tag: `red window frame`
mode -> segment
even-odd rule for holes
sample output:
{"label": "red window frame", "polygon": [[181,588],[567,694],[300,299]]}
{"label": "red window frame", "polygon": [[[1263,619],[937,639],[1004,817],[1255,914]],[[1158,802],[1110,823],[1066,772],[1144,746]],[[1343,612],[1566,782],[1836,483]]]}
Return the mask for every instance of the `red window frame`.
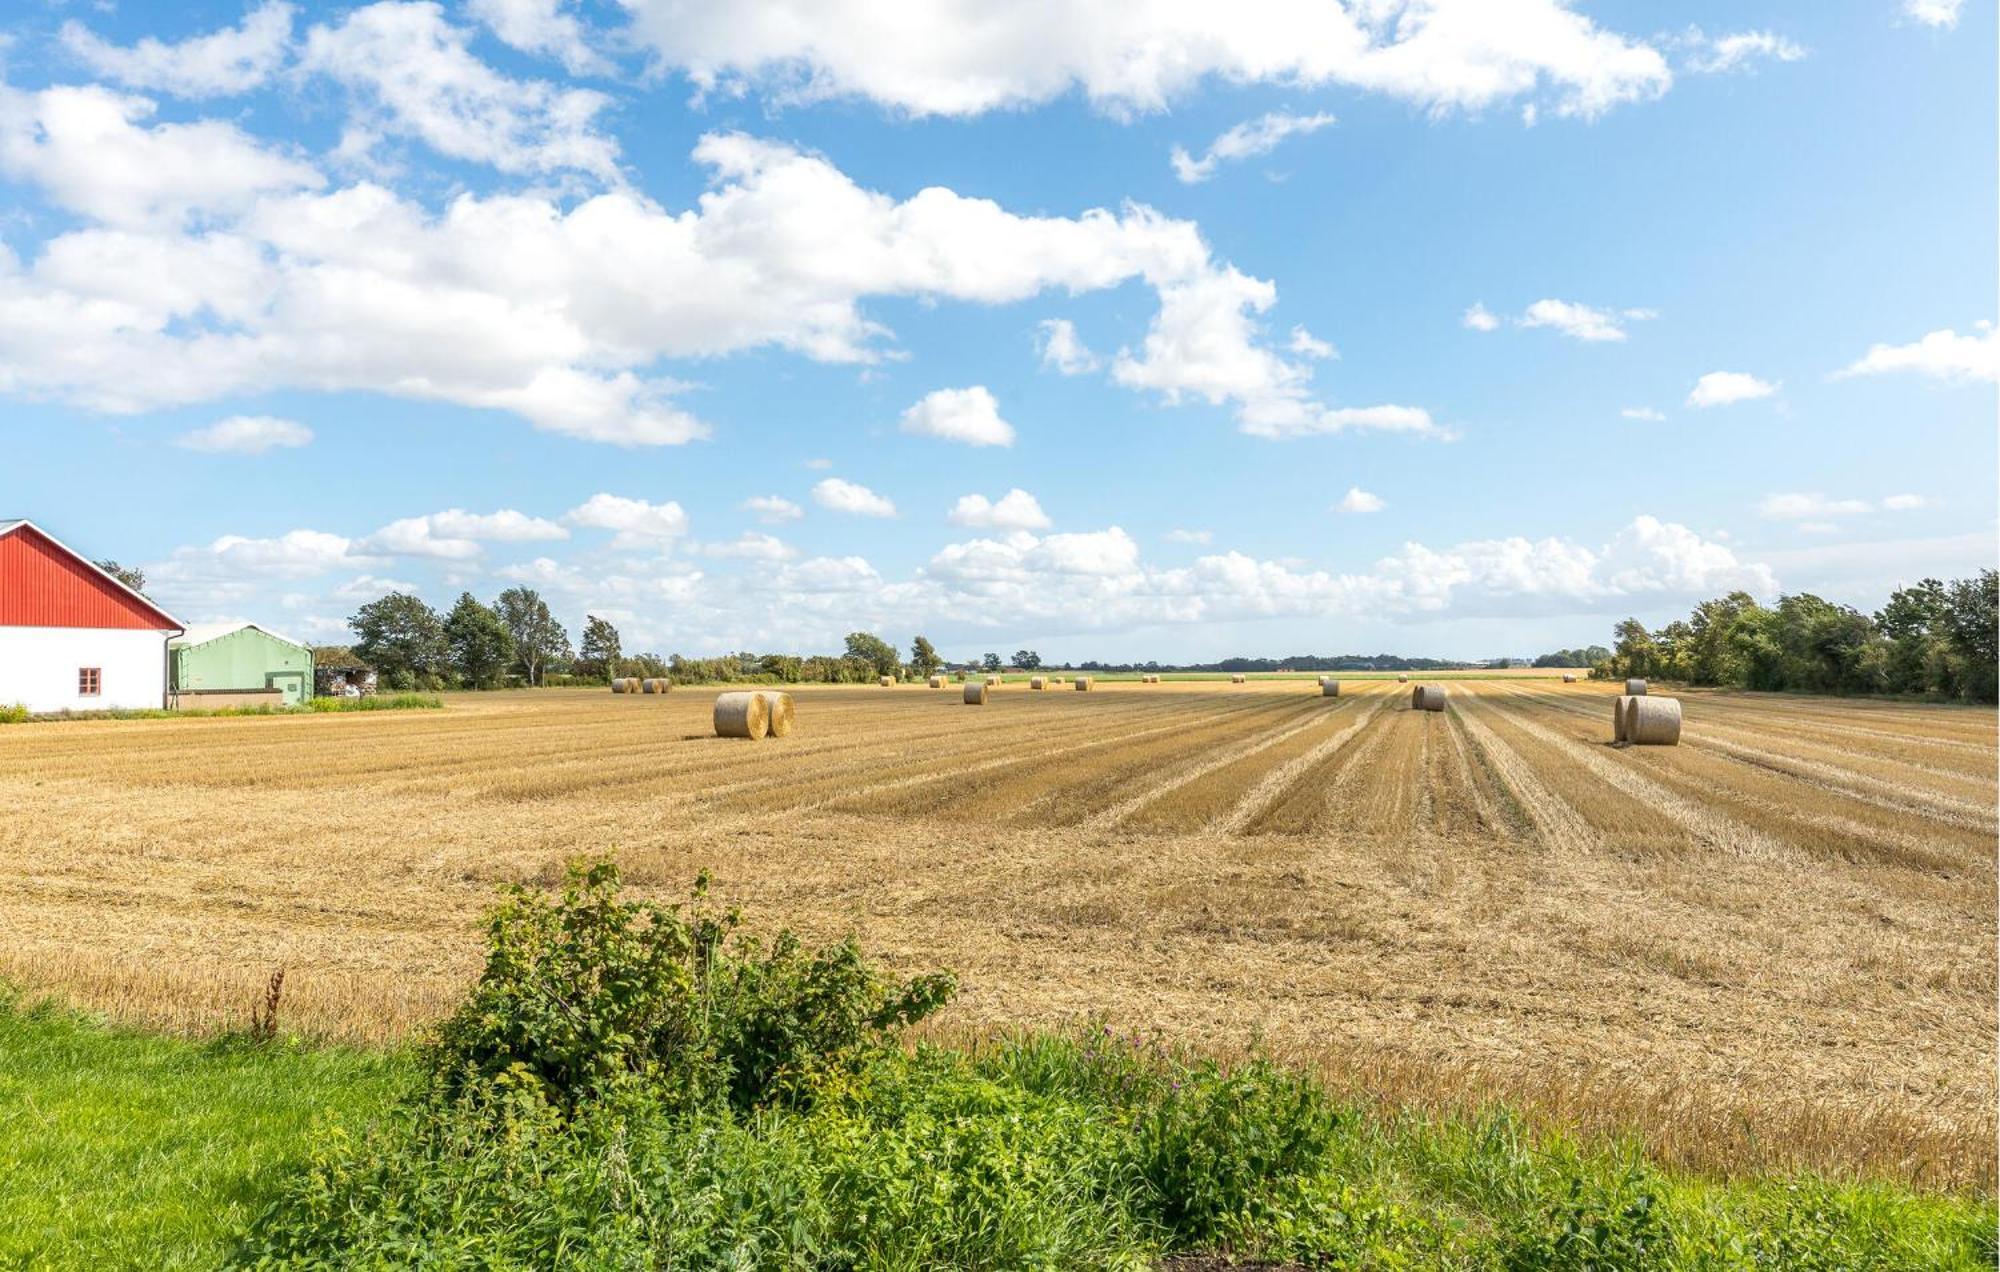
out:
{"label": "red window frame", "polygon": [[78,694],[82,697],[102,696],[102,673],[100,667],[81,667],[78,671]]}

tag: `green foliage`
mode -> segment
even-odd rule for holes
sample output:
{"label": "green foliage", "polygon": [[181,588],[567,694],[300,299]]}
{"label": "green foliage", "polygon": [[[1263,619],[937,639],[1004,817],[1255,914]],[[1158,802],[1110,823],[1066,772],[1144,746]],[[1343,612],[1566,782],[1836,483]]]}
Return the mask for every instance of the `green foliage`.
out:
{"label": "green foliage", "polygon": [[442,709],[443,701],[435,695],[412,693],[378,694],[357,697],[324,697],[311,699],[306,708],[315,713],[333,713],[421,709]]}
{"label": "green foliage", "polygon": [[439,688],[449,667],[445,628],[438,614],[416,596],[405,593],[393,593],[362,606],[348,622],[358,638],[354,647],[356,655],[377,672],[388,687],[402,690]]}
{"label": "green foliage", "polygon": [[83,712],[69,711],[36,715],[19,706],[0,709],[0,724],[98,720],[179,719],[222,717],[274,716],[365,711],[417,709],[442,709],[443,701],[433,694],[401,693],[353,698],[320,697],[292,706],[257,705],[203,709],[170,710],[159,708],[119,708]]}
{"label": "green foliage", "polygon": [[488,962],[469,1000],[443,1026],[427,1057],[443,1091],[456,1095],[491,1083],[526,1087],[566,1111],[635,1083],[675,1106],[724,1100],[742,1111],[801,1095],[826,1076],[851,1071],[891,1042],[896,1032],[941,1007],[956,987],[947,974],[895,982],[866,963],[852,942],[810,952],[788,931],[767,946],[737,935],[738,915],[714,912],[705,904],[706,878],[699,880],[687,906],[623,899],[615,865],[600,862],[573,866],[557,899],[517,886],[488,922]]}
{"label": "green foliage", "polygon": [[1988,569],[1974,578],[1946,584],[1932,578],[1894,593],[1873,617],[1809,594],[1786,596],[1768,609],[1742,591],[1698,605],[1690,617],[1651,632],[1636,618],[1618,624],[1616,649],[1597,665],[1606,677],[1646,676],[1695,684],[1823,693],[1919,693],[1942,698],[1991,703],[2000,697],[2000,575]]}
{"label": "green foliage", "polygon": [[874,675],[899,675],[901,671],[900,660],[893,647],[880,637],[868,632],[853,632],[845,637],[845,655],[849,659],[868,664],[873,668]]}
{"label": "green foliage", "polygon": [[1041,656],[1033,650],[1022,649],[1015,652],[1013,656],[1012,665],[1021,669],[1030,671],[1038,669],[1042,666]]}
{"label": "green foliage", "polygon": [[500,592],[494,607],[512,638],[516,658],[529,685],[541,685],[550,663],[571,658],[571,646],[567,632],[553,616],[547,604],[535,590],[524,587],[513,587]]}
{"label": "green foliage", "polygon": [[146,576],[141,568],[124,566],[112,559],[102,559],[94,562],[97,568],[112,576],[134,592],[144,595],[146,582]]}
{"label": "green foliage", "polygon": [[1590,668],[1613,657],[1611,650],[1599,645],[1592,645],[1584,648],[1559,650],[1535,658],[1530,665],[1536,668]]}
{"label": "green foliage", "polygon": [[461,684],[471,688],[486,689],[498,687],[516,656],[511,634],[496,611],[478,601],[467,591],[461,595],[444,622],[444,630],[451,666]]}
{"label": "green foliage", "polygon": [[935,648],[927,638],[918,634],[912,642],[910,664],[912,674],[919,677],[927,677],[935,673],[942,665],[942,661]]}
{"label": "green foliage", "polygon": [[25,704],[15,703],[10,705],[0,705],[0,724],[21,723],[28,721],[31,716]]}
{"label": "green foliage", "polygon": [[623,656],[621,638],[615,626],[608,620],[591,614],[587,619],[579,647],[575,670],[579,674],[608,682],[620,673],[620,663]]}

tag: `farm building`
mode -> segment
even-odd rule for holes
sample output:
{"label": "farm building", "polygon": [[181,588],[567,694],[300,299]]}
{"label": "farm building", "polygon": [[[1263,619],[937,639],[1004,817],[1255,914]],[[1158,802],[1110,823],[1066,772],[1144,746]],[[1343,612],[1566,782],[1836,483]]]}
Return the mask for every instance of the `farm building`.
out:
{"label": "farm building", "polygon": [[27,520],[0,521],[0,706],[19,704],[34,712],[163,707],[167,693],[166,639],[182,630],[181,622]]}
{"label": "farm building", "polygon": [[314,684],[313,655],[308,647],[252,623],[197,624],[169,642],[169,685],[174,705],[180,709],[252,705],[298,705],[312,695]]}

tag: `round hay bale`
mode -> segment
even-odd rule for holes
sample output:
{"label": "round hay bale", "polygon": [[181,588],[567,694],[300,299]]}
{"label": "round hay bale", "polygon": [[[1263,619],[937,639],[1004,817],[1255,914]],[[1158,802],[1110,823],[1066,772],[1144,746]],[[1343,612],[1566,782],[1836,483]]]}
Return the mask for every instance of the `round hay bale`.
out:
{"label": "round hay bale", "polygon": [[1029,687],[1032,690],[1045,690],[1046,681],[1044,677],[1036,676],[1030,678]]}
{"label": "round hay bale", "polygon": [[1614,743],[1622,743],[1627,741],[1627,720],[1628,706],[1632,699],[1629,695],[1620,694],[1615,697],[1613,713]]}
{"label": "round hay bale", "polygon": [[939,675],[933,675],[928,678],[928,688],[936,689],[945,687],[946,683],[945,679]]}
{"label": "round hay bale", "polygon": [[1407,675],[1398,675],[1397,680],[1400,683],[1407,683],[1409,679]]}
{"label": "round hay bale", "polygon": [[1093,682],[1092,677],[1086,676],[1079,676],[1075,678],[1074,686],[1077,691],[1088,691],[1092,688]]}
{"label": "round hay bale", "polygon": [[613,693],[625,693],[630,692],[627,679],[621,678],[612,678],[609,682],[609,687]]}
{"label": "round hay bale", "polygon": [[1412,709],[1434,712],[1442,712],[1445,708],[1447,693],[1445,686],[1441,684],[1424,684],[1416,687],[1413,691]]}
{"label": "round hay bale", "polygon": [[1561,678],[1562,683],[1569,684],[1576,683],[1578,678],[1573,674],[1564,674]]}
{"label": "round hay bale", "polygon": [[714,730],[718,737],[760,739],[766,736],[769,729],[769,704],[763,693],[755,691],[730,691],[718,695],[713,711]]}
{"label": "round hay bale", "polygon": [[1322,697],[1335,698],[1340,697],[1340,681],[1330,678],[1322,678],[1320,682]]}
{"label": "round hay bale", "polygon": [[987,686],[982,682],[968,682],[963,687],[963,702],[967,705],[984,705],[987,697]]}
{"label": "round hay bale", "polygon": [[794,711],[792,695],[788,692],[772,690],[761,690],[756,693],[765,700],[768,736],[775,738],[789,736],[794,730]]}
{"label": "round hay bale", "polygon": [[1052,677],[1052,683],[1058,685],[1066,683],[1065,678],[1060,676]]}
{"label": "round hay bale", "polygon": [[893,687],[896,683],[896,678],[892,676],[884,675],[879,677],[879,683],[880,687]]}
{"label": "round hay bale", "polygon": [[1230,682],[1233,684],[1242,684],[1246,683],[1246,676],[1240,673],[1230,675]]}
{"label": "round hay bale", "polygon": [[1681,704],[1677,698],[1647,696],[1633,697],[1627,709],[1626,726],[1627,741],[1634,745],[1675,746],[1680,739],[1682,720]]}
{"label": "round hay bale", "polygon": [[1625,694],[1632,696],[1645,696],[1648,692],[1648,681],[1643,678],[1628,678],[1625,684]]}
{"label": "round hay bale", "polygon": [[990,675],[985,678],[985,683],[990,686],[999,686],[1002,682],[1001,677],[996,675]]}

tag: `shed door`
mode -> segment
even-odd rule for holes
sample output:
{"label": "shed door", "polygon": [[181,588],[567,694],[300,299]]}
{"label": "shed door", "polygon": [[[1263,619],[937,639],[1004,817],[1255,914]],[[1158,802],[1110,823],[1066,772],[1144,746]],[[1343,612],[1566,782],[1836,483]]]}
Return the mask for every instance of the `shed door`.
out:
{"label": "shed door", "polygon": [[306,696],[305,681],[305,673],[301,671],[269,673],[266,686],[283,690],[285,705],[296,705],[302,702]]}

